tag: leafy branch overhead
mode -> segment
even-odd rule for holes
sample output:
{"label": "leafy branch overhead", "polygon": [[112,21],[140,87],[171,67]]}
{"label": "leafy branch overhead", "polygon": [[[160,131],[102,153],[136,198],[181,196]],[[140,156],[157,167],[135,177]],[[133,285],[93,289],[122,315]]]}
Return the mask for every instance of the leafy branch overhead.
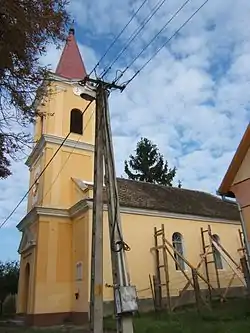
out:
{"label": "leafy branch overhead", "polygon": [[[134,157],[133,155],[129,155],[129,161],[125,160],[125,172],[129,179],[141,181],[169,186],[171,186],[174,178],[176,174],[176,166],[172,169],[168,167],[168,162],[164,160],[163,155],[159,151],[156,145],[151,141],[146,138],[142,138],[137,144]],[[181,183],[179,181],[179,187],[181,187]]]}
{"label": "leafy branch overhead", "polygon": [[44,83],[48,76],[49,70],[46,66],[42,66],[40,62],[40,57],[46,53],[47,46],[52,43],[58,46],[65,38],[66,27],[69,23],[70,18],[67,10],[68,0],[14,0],[10,1],[0,0],[0,32],[1,36],[0,41],[0,132],[1,136],[0,145],[1,154],[0,169],[0,178],[6,178],[10,173],[10,159],[19,152],[21,152],[31,141],[30,135],[25,134],[25,130],[29,123],[34,121],[38,110],[36,108],[36,100],[41,98],[45,94]]}

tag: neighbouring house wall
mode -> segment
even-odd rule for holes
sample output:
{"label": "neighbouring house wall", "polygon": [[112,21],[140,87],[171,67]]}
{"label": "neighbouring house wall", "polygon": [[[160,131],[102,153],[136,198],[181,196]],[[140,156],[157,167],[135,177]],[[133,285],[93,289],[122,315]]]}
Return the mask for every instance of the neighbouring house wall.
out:
{"label": "neighbouring house wall", "polygon": [[233,184],[236,184],[245,180],[249,178],[250,178],[250,149],[248,149],[248,151],[237,173],[233,182]]}
{"label": "neighbouring house wall", "polygon": [[248,242],[250,243],[250,149],[249,149],[236,175],[230,190],[234,193],[237,200],[240,205],[242,210],[242,214],[244,221],[246,229],[247,237]]}
{"label": "neighbouring house wall", "polygon": [[[219,223],[208,221],[197,221],[140,215],[128,214],[122,213],[122,227],[124,236],[124,240],[131,247],[131,251],[127,252],[127,260],[132,284],[136,285],[139,298],[152,298],[149,282],[149,274],[155,274],[155,259],[153,254],[149,251],[154,245],[154,226],[159,230],[164,223],[166,238],[171,242],[172,236],[174,232],[180,232],[183,238],[184,254],[188,261],[196,267],[199,262],[202,251],[201,232],[201,227],[205,229],[210,225],[213,233],[219,235],[221,243],[227,250],[235,260],[239,263],[239,257],[237,249],[241,247],[238,231],[240,224],[236,224]],[[104,213],[104,251],[103,255],[104,263],[104,301],[112,300],[113,296],[112,288],[105,287],[105,283],[112,285],[110,250],[107,212]],[[178,295],[180,291],[186,283],[186,279],[181,272],[176,270],[174,262],[169,256],[170,291],[172,296]],[[232,271],[223,259],[223,269],[219,271],[221,287],[227,287],[229,281],[232,275]],[[210,274],[210,280],[216,288],[216,278],[213,264],[209,264]],[[232,286],[241,286],[242,284],[236,276]],[[187,274],[191,277],[191,271],[189,267],[186,267]],[[200,271],[205,275],[204,264]],[[204,283],[200,282],[201,289],[205,287]],[[90,238],[91,236],[91,228],[90,230]]]}

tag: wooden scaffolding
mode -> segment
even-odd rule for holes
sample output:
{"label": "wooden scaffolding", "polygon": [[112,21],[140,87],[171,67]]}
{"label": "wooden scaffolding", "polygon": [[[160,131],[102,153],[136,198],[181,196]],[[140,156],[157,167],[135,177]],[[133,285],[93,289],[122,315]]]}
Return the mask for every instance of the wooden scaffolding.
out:
{"label": "wooden scaffolding", "polygon": [[[155,274],[151,283],[152,294],[154,299],[155,309],[158,310],[166,309],[171,312],[179,305],[185,293],[191,286],[194,290],[195,300],[199,311],[204,304],[207,308],[211,308],[212,297],[218,298],[222,301],[224,301],[232,284],[236,276],[242,284],[247,287],[246,279],[246,275],[249,276],[249,272],[245,272],[247,265],[244,260],[245,256],[245,248],[241,233],[239,230],[240,241],[242,254],[240,259],[240,263],[236,262],[225,248],[214,238],[210,225],[205,229],[201,228],[201,233],[202,251],[198,264],[195,266],[186,259],[183,254],[179,253],[172,243],[168,241],[165,235],[163,223],[160,229],[154,228],[154,246],[151,250],[155,256]],[[187,282],[179,294],[179,301],[173,307],[171,303],[169,270],[168,263],[170,257],[187,280]],[[228,286],[222,291],[216,257],[216,250],[232,270],[232,276],[229,281]],[[201,296],[201,292],[199,284],[199,280],[204,282],[208,291]],[[189,273],[180,266],[179,257],[184,262],[186,266],[190,268],[192,274]],[[216,278],[216,287],[211,281],[211,276],[212,270]],[[206,273],[201,273],[202,267]],[[249,285],[250,287],[250,278]]]}

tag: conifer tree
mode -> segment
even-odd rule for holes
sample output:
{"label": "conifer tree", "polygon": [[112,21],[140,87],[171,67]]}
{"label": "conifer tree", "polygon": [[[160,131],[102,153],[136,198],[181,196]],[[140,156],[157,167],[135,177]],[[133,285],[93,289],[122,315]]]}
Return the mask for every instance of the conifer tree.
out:
{"label": "conifer tree", "polygon": [[146,138],[142,138],[137,144],[134,157],[133,155],[129,155],[129,161],[125,160],[125,166],[124,170],[127,175],[129,179],[143,181],[151,183],[159,184],[167,186],[171,186],[174,178],[176,174],[176,166],[172,169],[168,168],[168,162],[164,160],[163,155],[159,151],[156,145],[151,141]]}

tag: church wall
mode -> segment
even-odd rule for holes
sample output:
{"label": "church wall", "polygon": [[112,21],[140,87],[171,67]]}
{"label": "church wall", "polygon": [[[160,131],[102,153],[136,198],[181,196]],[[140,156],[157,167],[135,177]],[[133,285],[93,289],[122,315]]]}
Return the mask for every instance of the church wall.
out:
{"label": "church wall", "polygon": [[89,266],[89,239],[88,235],[89,231],[89,222],[88,211],[83,216],[75,218],[72,223],[73,229],[73,253],[72,270],[73,274],[72,279],[73,290],[72,295],[72,312],[83,313],[88,313],[89,282],[89,273],[90,275]]}
{"label": "church wall", "polygon": [[[34,279],[36,268],[36,247],[32,247],[25,249],[27,245],[26,230],[29,229],[32,236],[33,240],[37,241],[38,223],[34,222],[29,226],[22,231],[24,235],[24,239],[22,239],[19,250],[21,251],[20,262],[20,269],[18,285],[17,306],[17,313],[31,313],[33,309],[34,305]],[[27,268],[29,268],[29,273],[27,276]]]}
{"label": "church wall", "polygon": [[[94,135],[95,123],[94,119],[93,112],[95,108],[95,103],[93,102],[88,108],[85,112],[84,111],[87,106],[90,102],[83,99],[79,96],[75,96],[72,90],[73,86],[67,87],[67,89],[64,93],[64,99],[63,108],[64,112],[63,115],[62,130],[62,134],[58,132],[53,135],[59,135],[64,137],[68,134],[70,127],[70,111],[74,108],[81,110],[84,113],[83,118],[83,130],[84,128],[83,134],[80,138],[80,142],[86,142],[84,143],[94,144]],[[71,132],[70,139],[75,140],[79,140],[79,135]]]}
{"label": "church wall", "polygon": [[35,295],[34,314],[55,313],[63,313],[71,311],[72,299],[72,233],[72,226],[70,220],[53,217],[40,220],[39,225],[39,238],[37,248],[37,259],[36,280]]}
{"label": "church wall", "polygon": [[[41,154],[37,159],[30,170],[30,175],[29,188],[32,186],[35,180],[39,175],[43,169],[45,164],[45,159],[44,154]],[[39,182],[39,188],[36,194],[34,193],[35,187],[33,187],[28,196],[27,212],[29,212],[33,207],[35,203],[36,202],[41,200],[41,194],[42,194],[40,189],[42,186],[43,177],[40,177]]]}
{"label": "church wall", "polygon": [[[200,260],[200,255],[202,252],[201,231],[201,227],[205,229],[210,225],[213,233],[219,235],[221,243],[238,263],[240,258],[236,249],[241,248],[238,231],[240,224],[230,224],[207,221],[194,221],[190,220],[128,214],[122,213],[122,226],[124,237],[124,241],[131,247],[131,251],[127,252],[127,257],[130,275],[132,284],[136,285],[139,299],[152,298],[149,282],[149,274],[155,274],[154,268],[155,263],[153,254],[149,251],[154,245],[154,227],[161,228],[161,224],[164,224],[166,237],[170,243],[174,232],[180,232],[183,238],[184,250],[184,255],[193,266],[197,266]],[[107,212],[105,212],[104,231],[104,300],[107,301],[111,300],[113,296],[112,292],[112,288],[105,287],[105,283],[112,285],[109,237],[108,231]],[[168,256],[169,263],[170,285],[171,296],[176,296],[186,283],[186,279],[180,271],[176,271],[174,261]],[[222,258],[223,264],[223,269],[219,271],[221,288],[226,287],[233,273],[227,263]],[[210,279],[214,287],[216,287],[216,277],[213,264],[209,264],[210,274]],[[232,286],[242,286],[242,284],[236,276]],[[191,269],[186,267],[186,274],[191,277]],[[204,283],[200,280],[200,287],[205,288]],[[204,264],[200,271],[205,275]]]}
{"label": "church wall", "polygon": [[[33,279],[35,274],[36,262],[36,251],[34,247],[22,253],[21,257],[19,278],[18,287],[17,307],[16,312],[19,314],[28,313],[32,313],[34,304],[34,281]],[[29,274],[27,274],[27,267],[29,271]]]}
{"label": "church wall", "polygon": [[[73,90],[73,86],[66,83],[60,82],[52,82],[50,86],[50,92],[45,99],[44,105],[39,105],[39,110],[46,115],[43,120],[43,129],[44,133],[49,134],[60,137],[65,137],[68,133],[70,129],[70,111],[74,108],[84,111],[87,106],[90,102],[83,99],[79,96],[74,95]],[[93,111],[95,107],[95,103],[93,102],[84,113],[83,118],[83,126],[84,130],[83,134],[80,139],[80,141],[85,143],[94,144],[94,132],[95,124],[93,115]],[[36,127],[35,132],[35,137],[37,140],[40,136],[41,128],[41,119],[38,118]],[[70,135],[70,139],[75,140],[79,140],[79,135],[73,133]]]}
{"label": "church wall", "polygon": [[[43,205],[61,208],[62,207],[68,208],[72,206],[77,202],[73,193],[74,189],[71,177],[85,180],[91,182],[93,178],[93,152],[87,151],[74,150],[72,155],[72,148],[68,147],[63,147],[58,153],[53,160],[53,164],[49,165],[44,176],[44,186],[42,190],[43,192]],[[46,154],[46,165],[51,158],[58,147],[55,145],[51,145],[46,148],[45,156]]]}
{"label": "church wall", "polygon": [[[42,206],[51,206],[51,193],[53,178],[52,180],[53,170],[58,160],[58,156],[56,156],[54,160],[46,169],[46,171],[41,178],[41,185],[40,190],[42,193],[41,199],[40,201]],[[48,162],[52,157],[54,153],[54,149],[56,149],[56,147],[52,148],[51,146],[47,146],[45,149],[45,154],[44,152],[45,160],[44,165],[47,165]],[[53,188],[55,184],[54,183]]]}
{"label": "church wall", "polygon": [[75,151],[74,156],[68,157],[71,152],[72,148],[66,148],[62,150],[62,165],[68,160],[66,165],[61,174],[61,189],[69,189],[60,193],[64,194],[61,197],[61,206],[66,207],[71,207],[78,201],[74,201],[74,197],[72,195],[73,187],[73,183],[71,177],[84,180],[91,182],[93,178],[93,153],[87,151],[81,152]]}

